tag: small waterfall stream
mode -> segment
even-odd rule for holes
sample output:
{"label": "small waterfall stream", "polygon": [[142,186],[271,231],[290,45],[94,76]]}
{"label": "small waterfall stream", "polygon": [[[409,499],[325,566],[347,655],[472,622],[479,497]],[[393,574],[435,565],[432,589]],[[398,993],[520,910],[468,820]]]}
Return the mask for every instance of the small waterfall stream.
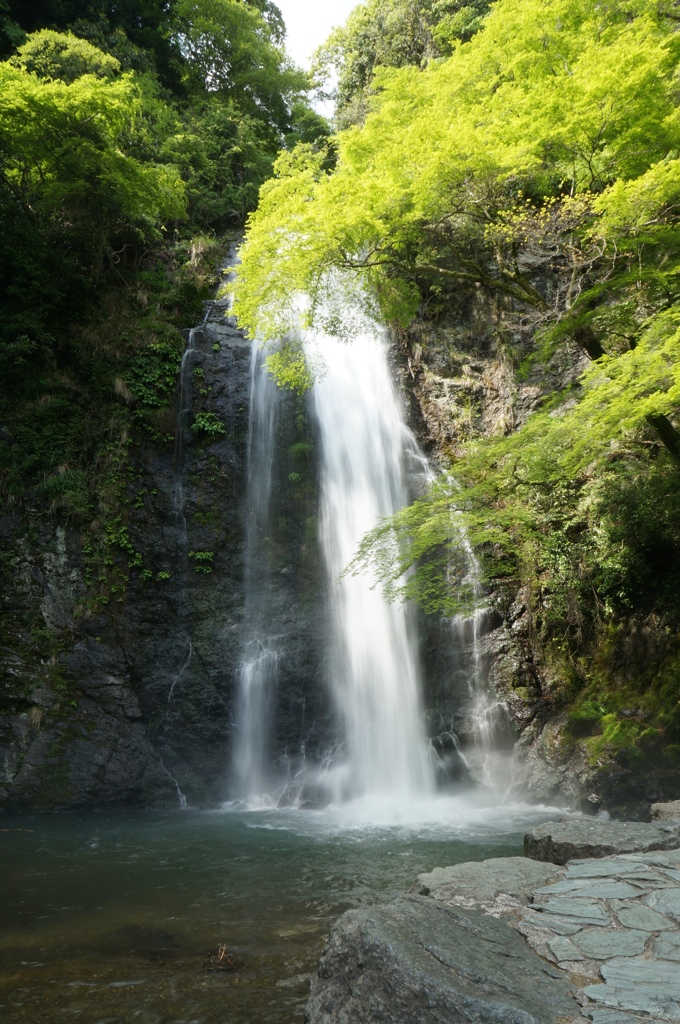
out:
{"label": "small waterfall stream", "polygon": [[279,392],[264,365],[265,354],[257,345],[253,345],[251,360],[251,393],[247,451],[248,467],[246,505],[245,601],[245,634],[236,713],[238,729],[234,751],[234,767],[238,797],[249,799],[260,797],[266,793],[271,782],[269,767],[269,741],[277,690],[279,660],[268,602],[270,563],[267,548],[271,541],[271,504],[275,449],[274,440],[279,410]]}
{"label": "small waterfall stream", "polygon": [[467,732],[472,741],[472,749],[468,751],[467,763],[475,780],[494,792],[505,795],[512,786],[512,753],[515,737],[507,705],[493,694],[482,652],[482,638],[487,629],[490,612],[485,605],[481,576],[481,568],[467,537],[462,535],[462,546],[467,567],[467,577],[464,582],[472,591],[476,607],[470,616],[456,616],[452,621],[454,639],[461,659],[468,658],[468,685]]}

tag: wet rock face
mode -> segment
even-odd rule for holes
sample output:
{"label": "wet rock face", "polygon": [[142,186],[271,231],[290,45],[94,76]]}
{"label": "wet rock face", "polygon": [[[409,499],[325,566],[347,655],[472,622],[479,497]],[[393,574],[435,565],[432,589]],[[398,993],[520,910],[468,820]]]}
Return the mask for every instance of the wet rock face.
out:
{"label": "wet rock face", "polygon": [[[79,534],[29,513],[28,520],[0,520],[0,530],[11,536],[19,555],[11,567],[11,586],[4,595],[16,616],[16,630],[0,658],[6,681],[0,687],[0,807],[49,809],[90,806],[176,807],[182,792],[191,805],[212,805],[228,798],[244,617],[243,561],[251,347],[216,302],[202,331],[197,331],[185,378],[184,407],[189,409],[182,434],[182,448],[143,446],[133,449],[134,479],[130,484],[128,529],[131,545],[142,555],[143,567],[131,573],[126,590],[103,609],[87,605],[86,564]],[[292,469],[285,454],[309,427],[303,411],[289,403],[282,417],[278,440],[283,478],[279,481],[277,563],[271,589],[271,617],[280,641],[281,657],[273,757],[283,767],[328,746],[329,709],[320,666],[321,636],[325,627],[323,603],[319,599],[313,497],[299,502],[285,482]],[[213,413],[226,432],[214,439],[191,432],[190,424],[196,411]],[[48,633],[53,655],[42,665],[31,639]],[[306,476],[314,474],[313,458]]]}

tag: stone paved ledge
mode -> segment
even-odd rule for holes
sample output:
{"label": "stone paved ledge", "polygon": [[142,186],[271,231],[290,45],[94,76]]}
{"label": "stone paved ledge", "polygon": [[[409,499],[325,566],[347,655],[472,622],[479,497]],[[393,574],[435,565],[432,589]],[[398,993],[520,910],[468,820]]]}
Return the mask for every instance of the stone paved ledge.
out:
{"label": "stone paved ledge", "polygon": [[[530,947],[543,959],[551,962],[572,982],[583,1020],[598,1024],[633,1024],[680,1020],[680,854],[679,821],[669,821],[669,830],[654,834],[655,827],[572,818],[542,826],[527,837],[529,848],[563,855],[565,850],[624,849],[628,852],[602,857],[573,859],[563,866],[512,858],[440,869],[418,878],[418,891],[454,906],[478,909],[492,916],[503,918],[525,937]],[[656,843],[676,845],[676,849],[655,849]],[[636,841],[643,852],[630,850]],[[534,878],[546,880],[535,885]]]}
{"label": "stone paved ledge", "polygon": [[385,905],[346,912],[334,926],[312,985],[305,1017],[307,1024],[572,1024],[657,1024],[680,1021],[680,821],[671,819],[661,824],[622,823],[574,817],[537,828],[526,840],[535,857],[548,851],[561,859],[569,850],[574,858],[560,864],[522,857],[500,858],[436,869],[419,877],[413,893]]}

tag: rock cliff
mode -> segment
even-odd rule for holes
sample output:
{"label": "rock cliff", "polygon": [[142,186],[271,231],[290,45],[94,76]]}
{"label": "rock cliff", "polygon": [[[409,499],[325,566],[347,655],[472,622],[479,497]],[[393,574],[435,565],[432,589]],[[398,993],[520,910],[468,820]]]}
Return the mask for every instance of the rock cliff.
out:
{"label": "rock cliff", "polygon": [[[606,809],[616,815],[648,819],[653,801],[672,799],[680,794],[680,769],[675,761],[634,747],[615,752],[602,743],[596,751],[584,741],[589,730],[571,722],[570,709],[593,669],[611,693],[655,687],[657,678],[678,677],[672,628],[655,614],[636,613],[602,631],[583,629],[580,664],[549,637],[545,621],[550,609],[551,593],[537,581],[514,581],[492,579],[487,588],[487,611],[480,622],[478,655],[488,690],[507,706],[518,741],[514,773],[515,791],[540,801],[576,807],[591,813]],[[536,327],[506,298],[493,297],[480,288],[462,293],[437,311],[424,310],[408,329],[394,335],[401,384],[422,443],[435,463],[443,463],[455,474],[455,460],[464,443],[472,438],[507,434],[518,429],[549,396],[576,383],[589,362],[587,354],[568,338],[547,358],[536,359]],[[456,674],[455,663],[447,663],[439,691],[430,689],[430,705],[447,709],[446,691]],[[632,696],[619,715],[644,722],[649,712],[638,709]],[[454,722],[459,732],[465,733],[464,715],[458,714]],[[446,658],[446,645],[441,643],[441,625],[430,627],[440,630],[439,659]],[[540,289],[550,292],[550,282],[543,281]]]}
{"label": "rock cliff", "polygon": [[[182,410],[176,410],[157,443],[132,444],[122,484],[124,496],[118,551],[103,572],[128,564],[103,601],[98,601],[87,534],[27,507],[0,520],[5,576],[1,608],[6,646],[0,652],[0,807],[51,809],[114,805],[150,806],[213,805],[230,797],[230,765],[244,618],[243,558],[251,347],[227,316],[224,302],[212,303],[206,323],[196,331],[183,369]],[[327,740],[328,708],[320,673],[323,603],[319,601],[315,529],[314,457],[293,466],[291,448],[311,435],[304,404],[285,398],[277,438],[278,481],[270,612],[282,649],[273,756],[281,762],[305,749],[311,757]],[[213,437],[190,428],[198,412],[208,413],[221,426]],[[283,485],[295,469],[296,489]]]}

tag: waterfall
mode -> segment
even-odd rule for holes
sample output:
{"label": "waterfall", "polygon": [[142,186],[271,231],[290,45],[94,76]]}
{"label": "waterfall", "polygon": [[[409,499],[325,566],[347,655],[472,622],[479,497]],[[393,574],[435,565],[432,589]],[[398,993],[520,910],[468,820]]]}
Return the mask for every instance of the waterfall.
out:
{"label": "waterfall", "polygon": [[[432,479],[432,473],[409,428],[392,377],[384,333],[374,324],[347,343],[323,334],[312,334],[305,346],[318,374],[306,408],[313,421],[319,481],[318,538],[325,569],[325,597],[320,598],[328,626],[316,637],[317,651],[323,649],[324,672],[335,715],[313,757],[308,756],[305,732],[294,743],[279,735],[282,708],[289,707],[291,656],[298,642],[297,611],[285,602],[298,600],[281,578],[294,580],[280,526],[290,512],[293,481],[300,481],[297,471],[287,474],[285,460],[291,448],[288,418],[292,411],[266,370],[263,350],[253,346],[247,460],[245,574],[245,616],[235,712],[233,760],[234,796],[252,806],[321,806],[366,796],[416,805],[435,791],[435,775],[444,787],[471,779],[496,791],[506,786],[511,735],[507,707],[492,696],[481,650],[488,612],[482,607],[471,616],[449,620],[454,673],[461,680],[459,712],[430,743],[426,734],[416,615],[410,604],[387,602],[373,580],[363,575],[342,575],[367,532],[409,502],[415,485]],[[479,567],[463,534],[464,586],[482,603]],[[304,696],[297,695],[299,713],[304,715]],[[318,725],[312,717],[308,729],[310,736]]]}
{"label": "waterfall", "polygon": [[234,771],[238,795],[243,798],[252,798],[266,794],[270,781],[269,742],[278,681],[278,659],[275,636],[271,635],[271,617],[269,613],[270,567],[268,546],[271,542],[271,504],[275,449],[274,441],[279,409],[278,389],[264,367],[264,353],[254,343],[251,358],[251,390],[247,453],[245,584],[245,621],[243,659],[240,671],[236,713],[237,733],[234,749]]}
{"label": "waterfall", "polygon": [[204,315],[200,324],[190,329],[187,338],[187,344],[181,360],[179,375],[179,390],[175,437],[175,467],[173,497],[173,506],[174,514],[180,530],[179,547],[185,555],[187,547],[187,526],[185,513],[186,497],[184,487],[184,458],[188,427],[188,421],[191,411],[191,378],[193,358],[196,353],[196,339],[204,330],[214,305],[211,300],[205,303]]}
{"label": "waterfall", "polygon": [[452,620],[454,643],[458,650],[459,659],[468,659],[468,703],[466,731],[470,739],[472,749],[467,749],[467,762],[476,781],[495,792],[505,794],[512,786],[512,754],[515,736],[507,704],[495,696],[488,677],[482,654],[482,638],[489,620],[489,609],[485,607],[480,565],[466,536],[462,534],[462,546],[467,567],[467,576],[463,583],[471,588],[476,608],[469,617],[457,616]]}
{"label": "waterfall", "polygon": [[388,604],[366,576],[339,578],[366,532],[409,501],[405,467],[408,454],[418,450],[415,440],[406,425],[389,370],[386,346],[377,328],[346,344],[329,336],[315,339],[327,370],[314,385],[313,402],[321,439],[321,508],[320,533],[327,571],[332,631],[328,661],[328,679],[346,738],[346,797],[370,793],[406,796],[428,793],[434,786],[423,720],[416,630],[412,610],[403,604]]}

